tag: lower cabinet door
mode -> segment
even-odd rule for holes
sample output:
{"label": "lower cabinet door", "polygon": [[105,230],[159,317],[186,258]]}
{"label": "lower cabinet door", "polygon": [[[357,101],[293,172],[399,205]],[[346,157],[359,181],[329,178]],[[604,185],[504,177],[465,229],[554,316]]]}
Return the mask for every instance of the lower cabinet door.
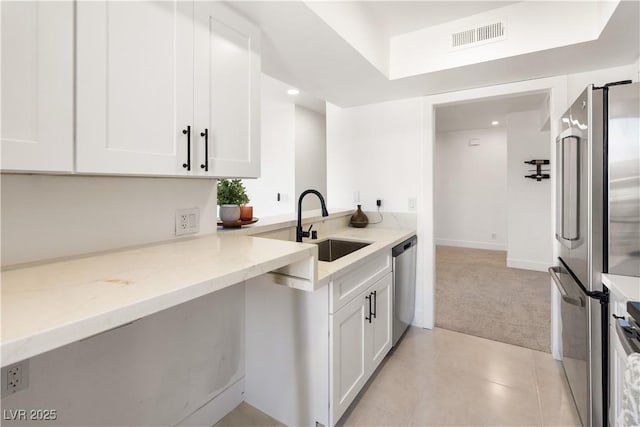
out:
{"label": "lower cabinet door", "polygon": [[370,295],[373,299],[373,307],[374,319],[369,327],[372,338],[372,350],[369,356],[369,374],[373,372],[384,358],[391,348],[392,342],[393,324],[392,326],[393,315],[392,306],[393,308],[392,276],[390,272],[383,278],[370,288]]}
{"label": "lower cabinet door", "polygon": [[610,416],[609,418],[611,426],[623,425],[619,421],[622,408],[624,377],[627,364],[627,355],[621,343],[616,331],[615,327],[610,327],[610,336],[611,356],[610,365],[611,369],[610,374],[610,398],[609,407]]}
{"label": "lower cabinet door", "polygon": [[345,412],[367,380],[369,370],[367,358],[369,354],[371,345],[371,335],[369,331],[369,300],[364,293],[357,297],[334,314],[330,316],[331,328],[330,355],[331,419],[330,424],[334,425]]}

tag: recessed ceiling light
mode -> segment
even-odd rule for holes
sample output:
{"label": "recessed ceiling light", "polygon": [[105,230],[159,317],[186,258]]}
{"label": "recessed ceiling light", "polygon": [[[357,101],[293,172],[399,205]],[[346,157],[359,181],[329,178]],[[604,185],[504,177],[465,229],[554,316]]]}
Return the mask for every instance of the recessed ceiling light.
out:
{"label": "recessed ceiling light", "polygon": [[297,95],[299,94],[299,90],[294,88],[287,90],[287,94],[292,95]]}
{"label": "recessed ceiling light", "polygon": [[499,125],[499,121],[493,121],[492,120],[491,125],[495,126]]}

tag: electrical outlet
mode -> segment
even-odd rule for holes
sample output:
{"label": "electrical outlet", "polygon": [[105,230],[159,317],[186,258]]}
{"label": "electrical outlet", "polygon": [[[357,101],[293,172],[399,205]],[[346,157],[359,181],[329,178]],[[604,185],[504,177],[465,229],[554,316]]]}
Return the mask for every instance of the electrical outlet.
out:
{"label": "electrical outlet", "polygon": [[29,366],[28,359],[15,364],[2,368],[2,397],[15,393],[28,387],[29,381]]}
{"label": "electrical outlet", "polygon": [[358,203],[360,202],[360,192],[358,191],[354,191],[353,196],[353,202],[357,204]]}
{"label": "electrical outlet", "polygon": [[411,211],[415,211],[416,209],[416,198],[412,197],[411,196],[408,200],[408,209]]}
{"label": "electrical outlet", "polygon": [[199,231],[200,216],[199,215],[199,208],[191,208],[189,209],[182,209],[176,210],[175,217],[175,235],[180,235],[196,233]]}
{"label": "electrical outlet", "polygon": [[495,233],[491,233],[491,236],[492,240],[496,240],[497,236],[497,234]]}
{"label": "electrical outlet", "polygon": [[376,202],[376,206],[379,208],[383,207],[382,206],[382,199],[377,199]]}

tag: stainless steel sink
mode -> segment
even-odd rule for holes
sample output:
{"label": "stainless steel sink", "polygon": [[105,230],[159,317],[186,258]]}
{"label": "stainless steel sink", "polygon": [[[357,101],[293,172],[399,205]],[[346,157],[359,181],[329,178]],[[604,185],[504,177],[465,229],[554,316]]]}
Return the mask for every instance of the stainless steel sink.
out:
{"label": "stainless steel sink", "polygon": [[349,241],[333,239],[329,239],[319,242],[312,242],[318,245],[319,261],[331,262],[369,245],[371,243],[363,242]]}

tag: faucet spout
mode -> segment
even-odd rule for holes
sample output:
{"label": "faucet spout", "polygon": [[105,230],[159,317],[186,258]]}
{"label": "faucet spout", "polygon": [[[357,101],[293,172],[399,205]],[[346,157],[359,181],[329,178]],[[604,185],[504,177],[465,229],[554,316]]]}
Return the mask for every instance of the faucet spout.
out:
{"label": "faucet spout", "polygon": [[302,201],[304,197],[308,194],[315,194],[319,199],[321,204],[321,208],[322,216],[325,217],[329,215],[326,206],[325,201],[322,195],[319,191],[312,189],[307,189],[299,195],[298,204],[297,218],[296,235],[296,242],[302,242],[303,237],[309,237],[310,233],[308,231],[304,231],[302,227]]}

